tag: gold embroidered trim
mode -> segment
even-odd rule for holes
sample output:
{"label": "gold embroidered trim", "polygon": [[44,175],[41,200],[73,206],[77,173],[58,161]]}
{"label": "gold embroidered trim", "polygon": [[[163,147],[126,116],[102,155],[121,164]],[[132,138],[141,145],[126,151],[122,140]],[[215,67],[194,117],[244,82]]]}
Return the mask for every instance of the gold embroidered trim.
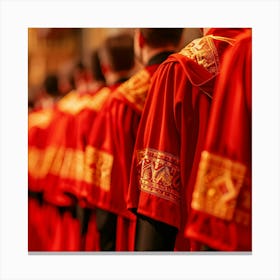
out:
{"label": "gold embroidered trim", "polygon": [[64,111],[66,112],[70,110],[71,112],[71,109],[76,102],[78,98],[78,93],[76,91],[72,91],[66,95],[61,99],[58,101],[57,105],[59,110],[64,112]]}
{"label": "gold embroidered trim", "polygon": [[139,177],[139,181],[140,189],[145,192],[150,193],[154,195],[172,202],[178,204],[180,199],[180,189],[179,180],[180,174],[179,165],[179,161],[177,157],[171,154],[164,152],[148,148],[137,151],[137,168]]}
{"label": "gold embroidered trim", "polygon": [[229,38],[218,36],[209,35],[201,38],[195,39],[179,52],[179,54],[186,56],[205,68],[206,70],[216,76],[219,72],[219,65],[220,65],[218,53],[214,43],[213,40],[218,40],[227,42],[231,45],[234,41],[235,40]]}
{"label": "gold embroidered trim", "polygon": [[111,91],[109,88],[105,87],[106,88],[103,88],[95,94],[95,95],[88,99],[87,104],[84,106],[88,109],[90,109],[96,111],[100,111],[100,110],[104,104],[109,95]]}
{"label": "gold embroidered trim", "polygon": [[238,195],[243,184],[245,176],[246,168],[243,164],[233,161],[229,159],[212,154],[206,151],[203,151],[200,162],[196,184],[194,190],[192,201],[192,208],[225,220],[232,220],[234,215]]}
{"label": "gold embroidered trim", "polygon": [[73,150],[72,153],[73,153],[72,160],[70,168],[70,173],[69,177],[73,178],[73,179],[81,181],[82,179],[83,181],[84,171],[84,152],[80,150]]}
{"label": "gold embroidered trim", "polygon": [[121,94],[129,101],[136,106],[137,109],[141,111],[143,110],[144,105],[147,93],[150,85],[150,81],[151,77],[148,71],[144,69],[143,69],[130,78],[130,79],[122,84],[117,90],[117,92]]}
{"label": "gold embroidered trim", "polygon": [[[49,173],[55,175],[59,175],[60,171],[62,167],[65,152],[65,148],[63,147],[56,148],[55,154],[54,153],[52,163],[50,167]],[[51,148],[51,149],[55,149],[55,148]]]}
{"label": "gold embroidered trim", "polygon": [[99,187],[105,191],[109,191],[110,190],[111,182],[111,175],[113,163],[113,156],[110,154],[106,152],[102,151],[90,146],[86,146],[85,156],[84,181],[93,185]]}
{"label": "gold embroidered trim", "polygon": [[48,174],[59,176],[62,178],[67,178],[77,180],[83,180],[84,172],[84,152],[80,150],[62,147],[57,148],[53,147],[50,147],[44,150],[38,149],[32,147],[28,149],[28,168],[29,174],[36,178],[44,178]]}
{"label": "gold embroidered trim", "polygon": [[83,96],[79,96],[75,91],[72,91],[66,96],[58,102],[58,107],[60,111],[70,114],[74,115],[79,113],[86,105],[89,97],[87,95]]}
{"label": "gold embroidered trim", "polygon": [[52,119],[53,115],[53,111],[51,110],[45,110],[43,111],[35,112],[31,113],[28,117],[28,127],[30,128],[34,127],[45,128],[48,126]]}
{"label": "gold embroidered trim", "polygon": [[108,96],[110,92],[110,88],[104,87],[106,88],[103,88],[93,96],[86,94],[82,96],[79,96],[77,92],[72,92],[70,93],[59,102],[58,107],[62,112],[65,112],[70,114],[75,115],[81,112],[82,110],[87,109],[98,111],[101,109]]}
{"label": "gold embroidered trim", "polygon": [[33,147],[29,147],[28,152],[28,170],[31,175],[35,178],[41,178],[45,177],[48,173],[52,165],[52,163],[57,153],[57,148],[51,147],[45,150],[38,149]]}

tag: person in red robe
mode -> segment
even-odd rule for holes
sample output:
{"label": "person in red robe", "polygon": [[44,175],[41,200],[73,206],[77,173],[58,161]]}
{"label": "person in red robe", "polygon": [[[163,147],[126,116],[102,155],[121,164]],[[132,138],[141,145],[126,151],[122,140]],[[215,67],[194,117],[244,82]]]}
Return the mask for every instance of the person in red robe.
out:
{"label": "person in red robe", "polygon": [[129,78],[133,72],[134,66],[133,39],[131,35],[127,34],[116,34],[118,35],[108,37],[98,51],[98,55],[100,58],[101,66],[107,86],[102,88],[90,96],[83,96],[83,99],[86,99],[83,109],[75,117],[75,125],[67,128],[69,133],[75,134],[74,141],[74,146],[71,146],[68,152],[71,163],[69,170],[68,176],[64,176],[63,182],[60,180],[61,190],[66,194],[70,195],[76,199],[82,208],[82,224],[83,244],[81,250],[91,251],[95,251],[99,250],[99,237],[96,228],[95,209],[88,198],[88,185],[87,176],[83,177],[84,156],[85,148],[88,140],[88,136],[90,132],[95,119],[107,98],[121,83]]}
{"label": "person in red robe", "polygon": [[[33,114],[29,118],[29,123],[31,127],[29,130],[29,145],[28,150],[29,156],[29,193],[33,194],[30,190],[35,191],[40,194],[41,212],[34,210],[34,203],[29,203],[29,209],[30,217],[36,213],[41,213],[40,219],[37,219],[37,224],[40,225],[41,230],[40,234],[44,240],[43,251],[57,250],[55,251],[75,250],[79,246],[72,240],[78,240],[75,236],[71,236],[72,231],[64,238],[60,238],[61,234],[57,234],[66,224],[69,230],[73,224],[78,233],[78,224],[76,220],[73,216],[75,209],[61,209],[64,207],[68,207],[67,203],[72,203],[67,196],[60,197],[61,201],[57,202],[59,208],[46,198],[46,194],[48,195],[55,184],[59,168],[62,162],[64,154],[64,149],[61,144],[66,142],[63,132],[63,127],[68,123],[70,107],[72,109],[73,101],[77,99],[77,93],[73,91],[59,100],[48,110],[48,114],[40,118]],[[41,122],[40,126],[44,125],[44,129],[40,128],[35,133],[32,124],[34,121]],[[54,80],[52,76],[46,78],[46,85],[47,89],[51,84],[54,88]],[[53,88],[51,92],[58,92],[58,80],[55,84],[56,91]],[[49,116],[47,125],[43,124],[46,122],[46,116]],[[89,76],[85,75],[85,81],[88,81]],[[55,169],[57,173],[53,174]],[[60,97],[60,94],[55,94]],[[31,251],[37,250],[36,248]]]}
{"label": "person in red robe", "polygon": [[185,231],[187,237],[198,241],[213,249],[223,251],[252,251],[252,208],[251,203],[252,197],[252,31],[248,28],[236,40],[235,46],[225,53],[221,68],[221,73],[216,84],[205,145],[202,153],[192,199],[190,220]]}
{"label": "person in red robe", "polygon": [[139,123],[152,77],[159,65],[170,55],[175,51],[180,41],[183,30],[182,28],[141,28],[135,30],[134,43],[136,56],[144,67],[114,91],[95,120],[89,140],[88,146],[86,152],[88,173],[92,175],[91,203],[97,207],[97,224],[100,234],[100,249],[106,251],[133,251],[136,222],[135,215],[126,209],[126,200],[132,156]]}
{"label": "person in red robe", "polygon": [[44,177],[45,164],[44,163],[44,148],[46,144],[46,137],[48,133],[48,128],[52,121],[55,114],[56,104],[60,96],[58,88],[58,78],[54,75],[48,75],[44,81],[43,90],[46,102],[41,99],[40,107],[38,102],[35,108],[29,112],[28,117],[28,251],[45,251],[48,245],[48,239],[46,233],[44,221],[44,214],[45,206],[43,202],[43,188],[41,182],[42,177]]}
{"label": "person in red robe", "polygon": [[179,52],[169,57],[158,69],[153,79],[142,116],[137,137],[131,172],[127,207],[137,213],[137,226],[135,246],[135,250],[170,251],[174,250],[187,251],[200,249],[196,243],[191,244],[184,234],[184,230],[189,214],[193,184],[205,138],[215,82],[220,70],[220,63],[225,50],[232,47],[236,37],[243,29],[214,28],[209,30],[206,36],[194,40]]}
{"label": "person in red robe", "polygon": [[[46,232],[50,241],[46,251],[74,251],[79,249],[79,223],[76,217],[75,200],[68,196],[63,194],[59,191],[58,184],[59,177],[63,163],[65,158],[66,146],[68,139],[64,129],[69,123],[73,122],[71,114],[73,110],[73,105],[78,103],[79,97],[76,91],[72,91],[62,98],[57,104],[54,116],[51,123],[48,128],[43,151],[42,165],[37,167],[41,172],[40,184],[43,190],[43,198],[45,213],[45,220]],[[65,173],[68,171],[64,169],[63,172]]]}

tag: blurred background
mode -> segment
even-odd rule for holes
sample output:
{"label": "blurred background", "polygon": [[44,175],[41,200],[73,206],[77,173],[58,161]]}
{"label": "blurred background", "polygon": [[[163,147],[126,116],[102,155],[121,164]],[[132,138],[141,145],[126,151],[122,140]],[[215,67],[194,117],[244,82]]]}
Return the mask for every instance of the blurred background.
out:
{"label": "blurred background", "polygon": [[[76,68],[90,69],[90,58],[93,51],[98,48],[107,37],[122,32],[127,32],[133,34],[134,28],[28,28],[28,104],[29,108],[34,108],[44,96],[44,82],[47,76],[54,75],[58,77],[58,90],[61,95],[65,95],[74,87],[73,82],[73,74]],[[181,44],[181,48],[194,39],[202,36],[202,28],[185,28]]]}

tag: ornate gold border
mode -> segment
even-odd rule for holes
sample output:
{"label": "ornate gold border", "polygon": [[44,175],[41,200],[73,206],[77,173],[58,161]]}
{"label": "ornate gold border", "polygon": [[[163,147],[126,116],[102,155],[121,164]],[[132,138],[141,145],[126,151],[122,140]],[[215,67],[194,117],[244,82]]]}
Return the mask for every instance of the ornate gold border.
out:
{"label": "ornate gold border", "polygon": [[170,201],[176,204],[179,204],[180,196],[180,191],[179,178],[180,174],[179,165],[179,159],[175,156],[169,153],[164,152],[149,148],[137,151],[137,168],[139,176],[139,186],[142,191],[152,194],[159,197]]}
{"label": "ornate gold border", "polygon": [[244,164],[219,156],[212,154],[206,151],[203,151],[200,162],[196,184],[194,190],[192,201],[192,208],[225,220],[232,220],[234,215],[237,198],[244,181],[246,171],[246,167]]}

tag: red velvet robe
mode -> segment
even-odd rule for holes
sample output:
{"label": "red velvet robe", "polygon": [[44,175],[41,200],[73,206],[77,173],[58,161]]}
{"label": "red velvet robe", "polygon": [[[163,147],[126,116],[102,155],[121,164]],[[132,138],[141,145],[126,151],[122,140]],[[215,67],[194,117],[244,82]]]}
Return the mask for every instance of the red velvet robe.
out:
{"label": "red velvet robe", "polygon": [[28,190],[35,192],[43,192],[43,186],[41,182],[47,172],[47,164],[44,159],[45,149],[47,142],[48,129],[54,117],[55,113],[55,107],[51,107],[53,108],[43,109],[31,112],[28,117]]}
{"label": "red velvet robe", "polygon": [[[88,140],[88,136],[95,118],[98,113],[111,92],[121,84],[116,82],[114,85],[100,89],[95,92],[91,92],[83,93],[78,100],[74,103],[72,114],[67,116],[68,123],[64,128],[64,133],[66,136],[64,159],[55,187],[55,192],[53,191],[49,193],[58,197],[70,196],[76,200],[82,207],[86,207],[90,206],[85,203],[84,193],[86,193],[87,183],[84,179],[84,155],[86,144]],[[95,223],[95,213],[93,208],[89,221],[88,230],[85,237],[83,238],[80,250],[93,251],[99,250],[99,235]]]}
{"label": "red velvet robe", "polygon": [[196,250],[196,247],[192,247],[184,236],[184,230],[187,220],[189,211],[194,179],[205,139],[215,79],[219,72],[220,59],[225,50],[233,45],[234,37],[241,32],[237,29],[211,29],[207,36],[195,40],[178,53],[171,56],[160,66],[153,79],[140,123],[134,155],[130,179],[128,198],[128,209],[135,209],[140,214],[175,227],[179,230],[175,250]]}
{"label": "red velvet robe", "polygon": [[250,28],[237,38],[237,44],[225,54],[221,69],[221,73],[217,82],[210,117],[205,146],[201,158],[195,187],[192,200],[192,212],[190,221],[186,229],[186,233],[189,238],[193,238],[217,250],[229,251],[252,251],[252,224],[251,201],[252,163],[251,152],[252,144],[251,139],[252,127],[251,120],[252,106],[251,102],[252,86],[252,37]]}
{"label": "red velvet robe", "polygon": [[113,213],[117,215],[116,251],[130,251],[134,250],[134,239],[136,224],[136,218],[126,207],[126,199],[132,155],[138,127],[148,88],[150,84],[151,77],[157,68],[159,64],[154,64],[138,72],[134,76],[124,83],[113,93],[96,119],[90,137],[86,153],[88,173],[92,182],[91,188],[87,197],[90,204]]}
{"label": "red velvet robe", "polygon": [[41,182],[44,175],[45,166],[44,163],[44,151],[46,143],[46,137],[48,129],[54,115],[54,107],[50,107],[52,108],[38,110],[31,112],[28,117],[28,191],[32,193],[28,195],[28,251],[43,251],[47,250],[49,244],[49,240],[46,233],[44,210],[44,205],[38,198],[42,195],[43,189]]}
{"label": "red velvet robe", "polygon": [[[111,92],[111,91],[115,86],[111,88],[105,87],[94,92],[88,93],[82,97],[83,99],[87,99],[82,109],[75,117],[75,123],[68,127],[68,131],[72,133],[74,138],[73,147],[69,146],[69,153],[72,153],[71,166],[70,165],[68,176],[60,179],[60,188],[62,192],[69,194],[75,198],[82,208],[83,207],[88,206],[84,203],[83,196],[83,188],[85,183],[83,179],[84,171],[84,154],[89,132],[96,116]],[[95,213],[92,209],[90,216],[86,234],[83,238],[81,248],[81,250],[90,251],[99,251],[99,234],[96,227]]]}
{"label": "red velvet robe", "polygon": [[[55,111],[55,115],[48,129],[44,154],[44,161],[46,164],[46,175],[42,181],[44,194],[45,210],[46,219],[45,223],[47,228],[48,237],[50,241],[47,251],[79,251],[81,243],[80,232],[80,227],[78,219],[71,214],[71,208],[75,207],[75,200],[61,191],[60,184],[60,179],[67,175],[69,171],[68,166],[71,159],[69,156],[68,148],[73,142],[73,135],[67,131],[67,127],[74,124],[74,114],[80,109],[79,102],[81,97],[78,93],[73,91],[68,94],[57,103],[57,110]],[[68,209],[61,212],[57,207],[65,207]]]}
{"label": "red velvet robe", "polygon": [[[73,150],[75,143],[75,136],[74,132],[75,122],[75,117],[83,107],[83,96],[74,91],[75,92],[71,92],[58,102],[58,110],[48,132],[47,145],[47,150],[52,152],[50,155],[50,164],[48,173],[45,179],[44,198],[48,202],[58,206],[69,206],[74,205],[75,201],[74,199],[64,193],[61,187],[63,180],[69,176],[72,158],[73,158]],[[73,130],[68,129],[71,126]]]}
{"label": "red velvet robe", "polygon": [[67,127],[67,133],[72,134],[71,142],[68,146],[69,157],[71,157],[71,164],[67,176],[61,177],[60,182],[61,191],[72,195],[84,206],[82,202],[82,188],[84,176],[84,155],[85,149],[89,134],[95,118],[98,113],[102,107],[112,90],[111,88],[107,87],[103,87],[103,88],[91,93],[86,94],[82,97],[83,101],[83,106],[80,111],[75,114],[73,123]]}

